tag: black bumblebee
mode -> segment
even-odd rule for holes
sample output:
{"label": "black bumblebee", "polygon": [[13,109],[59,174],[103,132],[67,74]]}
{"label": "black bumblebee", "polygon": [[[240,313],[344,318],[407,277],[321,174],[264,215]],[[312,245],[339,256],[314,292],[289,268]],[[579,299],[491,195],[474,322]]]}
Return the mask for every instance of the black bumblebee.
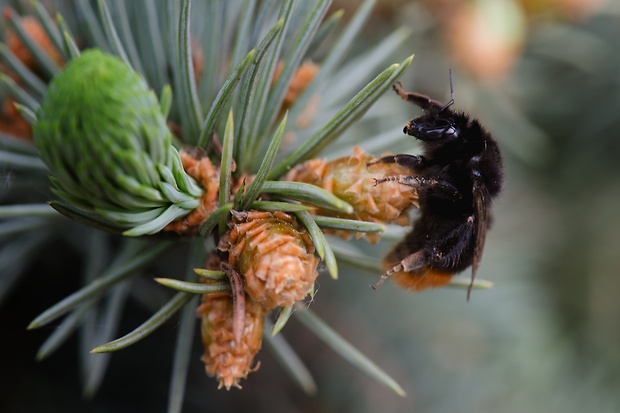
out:
{"label": "black bumblebee", "polygon": [[502,186],[503,172],[501,155],[497,143],[477,120],[462,112],[456,112],[450,109],[454,103],[451,71],[450,74],[451,100],[445,105],[421,94],[404,92],[400,83],[392,87],[396,93],[406,100],[422,108],[425,114],[408,122],[403,132],[422,141],[423,154],[419,156],[404,154],[383,157],[372,163],[396,163],[411,169],[414,174],[409,176],[394,176],[377,180],[376,185],[388,181],[395,181],[413,188],[418,193],[420,214],[413,226],[413,230],[384,258],[384,265],[388,270],[374,287],[378,287],[386,278],[392,276],[395,282],[408,289],[419,290],[448,283],[453,275],[472,265],[472,275],[468,297],[480,262],[487,231],[491,223],[491,200],[499,194]]}

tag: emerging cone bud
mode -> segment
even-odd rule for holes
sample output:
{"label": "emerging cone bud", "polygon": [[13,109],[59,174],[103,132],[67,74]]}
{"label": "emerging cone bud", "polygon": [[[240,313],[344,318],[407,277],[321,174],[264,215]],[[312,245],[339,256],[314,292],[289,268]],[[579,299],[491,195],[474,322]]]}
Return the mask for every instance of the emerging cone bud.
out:
{"label": "emerging cone bud", "polygon": [[203,191],[183,169],[179,155],[171,143],[172,137],[154,92],[150,90],[143,79],[120,59],[93,49],[70,61],[62,72],[55,77],[50,84],[37,115],[38,120],[34,127],[34,138],[43,160],[51,170],[55,193],[62,199],[81,209],[98,214],[121,227],[130,229],[125,235],[138,235],[156,233],[172,221],[186,215],[199,206]]}
{"label": "emerging cone bud", "polygon": [[[405,226],[409,224],[409,218],[407,213],[411,207],[417,207],[417,193],[412,188],[406,187],[396,182],[385,182],[379,185],[375,185],[375,180],[398,175],[411,175],[412,171],[394,163],[385,163],[367,164],[377,159],[366,153],[360,147],[354,147],[352,156],[340,158],[329,162],[318,159],[312,159],[292,169],[284,179],[308,183],[321,187],[352,205],[355,211],[352,215],[339,213],[329,210],[317,209],[315,214],[382,223],[394,223]],[[370,242],[375,242],[379,240],[380,234],[366,234]],[[337,234],[346,238],[351,234],[339,230]]]}
{"label": "emerging cone bud", "polygon": [[[291,79],[284,97],[280,111],[280,116],[282,116],[286,111],[290,109],[304,91],[312,81],[319,70],[319,66],[308,60],[301,64]],[[280,61],[277,66],[273,76],[273,82],[275,83],[279,78],[285,65],[283,61]]]}
{"label": "emerging cone bud", "polygon": [[12,136],[25,139],[31,139],[31,128],[27,121],[23,118],[21,116],[15,106],[14,107],[15,100],[11,98],[6,98],[6,100],[0,102],[0,132],[12,135]]}
{"label": "emerging cone bud", "polygon": [[253,365],[254,358],[261,347],[265,310],[261,305],[246,295],[245,306],[244,328],[242,339],[238,342],[234,341],[233,328],[233,299],[227,294],[221,293],[219,294],[204,294],[202,304],[198,309],[198,315],[202,318],[201,329],[205,352],[202,358],[207,374],[216,378],[219,382],[219,388],[224,387],[228,390],[233,386],[240,388],[239,380],[246,378],[249,373],[257,369],[259,365]]}
{"label": "emerging cone bud", "polygon": [[[52,42],[39,22],[34,17],[26,16],[20,19],[21,25],[27,36],[52,58],[53,61],[60,66],[64,64],[63,59],[54,46]],[[13,30],[7,30],[5,42],[10,51],[23,63],[29,68],[35,72],[39,72],[39,66],[37,61],[28,48]],[[13,12],[8,8],[4,10],[4,18],[11,18]]]}
{"label": "emerging cone bud", "polygon": [[[0,132],[7,133],[19,138],[31,139],[31,125],[22,117],[14,106],[15,100],[0,94]],[[20,18],[20,24],[26,35],[54,60],[54,62],[60,66],[64,64],[62,59],[41,25],[34,17],[27,16]],[[10,52],[22,63],[32,71],[38,74],[42,74],[38,62],[19,37],[12,29],[7,29],[5,33],[5,43]],[[0,62],[0,71],[8,75],[16,82],[20,82],[20,77],[7,66],[4,62]],[[12,17],[13,13],[12,9],[4,8],[4,17],[8,19]]]}
{"label": "emerging cone bud", "polygon": [[233,221],[231,230],[221,238],[218,249],[229,252],[229,263],[239,269],[245,280],[245,289],[251,298],[269,308],[280,306],[289,306],[302,299],[307,295],[318,274],[317,270],[318,258],[314,256],[314,246],[307,232],[292,216],[282,212],[268,212],[251,211],[247,212],[233,212]]}
{"label": "emerging cone bud", "polygon": [[183,167],[187,174],[196,180],[205,190],[198,207],[188,215],[167,225],[164,229],[167,231],[173,231],[180,234],[191,235],[197,234],[200,224],[219,206],[218,199],[218,194],[220,182],[220,174],[219,169],[214,166],[208,157],[194,157],[191,153],[181,150],[180,155]]}

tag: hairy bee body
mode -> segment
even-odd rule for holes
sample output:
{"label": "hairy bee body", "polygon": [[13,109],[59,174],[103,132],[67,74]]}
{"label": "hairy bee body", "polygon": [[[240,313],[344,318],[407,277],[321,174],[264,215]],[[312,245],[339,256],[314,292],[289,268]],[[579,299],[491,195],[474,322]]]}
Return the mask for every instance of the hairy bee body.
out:
{"label": "hairy bee body", "polygon": [[408,122],[403,132],[422,141],[423,153],[419,156],[403,154],[385,157],[376,162],[393,163],[408,167],[413,175],[392,177],[376,182],[396,181],[409,186],[418,193],[420,214],[414,223],[412,231],[385,257],[384,264],[388,270],[382,277],[380,283],[391,275],[397,284],[413,290],[419,290],[448,283],[453,275],[472,266],[472,283],[480,261],[487,230],[491,223],[491,200],[501,192],[503,177],[502,160],[498,145],[492,137],[477,120],[464,113],[450,110],[453,100],[445,105],[419,94],[406,92],[398,85],[393,88],[404,99],[421,107],[425,114]]}

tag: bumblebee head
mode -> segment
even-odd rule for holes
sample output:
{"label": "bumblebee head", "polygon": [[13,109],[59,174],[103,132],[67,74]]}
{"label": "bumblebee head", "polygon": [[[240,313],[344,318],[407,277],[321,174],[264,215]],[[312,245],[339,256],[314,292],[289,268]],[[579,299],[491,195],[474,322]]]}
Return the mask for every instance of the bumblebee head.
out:
{"label": "bumblebee head", "polygon": [[439,113],[433,114],[428,114],[412,120],[407,123],[403,130],[404,133],[415,137],[423,141],[439,141],[450,140],[459,136],[459,130],[455,123],[455,117],[453,112],[444,107]]}

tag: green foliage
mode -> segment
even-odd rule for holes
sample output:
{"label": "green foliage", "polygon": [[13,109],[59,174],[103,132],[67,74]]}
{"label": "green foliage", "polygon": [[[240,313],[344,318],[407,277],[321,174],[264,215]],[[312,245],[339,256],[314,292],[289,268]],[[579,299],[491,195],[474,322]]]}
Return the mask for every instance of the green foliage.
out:
{"label": "green foliage", "polygon": [[178,153],[172,145],[172,138],[154,92],[150,90],[141,77],[121,60],[96,50],[88,50],[73,60],[52,80],[37,113],[37,121],[33,128],[35,142],[45,163],[53,174],[54,192],[62,199],[89,212],[96,212],[118,225],[132,228],[127,234],[136,235],[155,233],[172,221],[188,213],[198,206],[202,191],[181,167]]}
{"label": "green foliage", "polygon": [[[4,45],[0,45],[0,56],[15,76],[1,75],[2,88],[20,104],[21,112],[32,124],[36,150],[10,136],[0,136],[0,159],[7,159],[7,167],[24,173],[7,190],[3,202],[20,208],[0,207],[0,215],[13,225],[3,233],[23,235],[25,242],[14,243],[20,261],[35,255],[51,234],[73,241],[85,233],[93,242],[76,248],[84,263],[83,287],[35,317],[28,328],[40,328],[65,316],[56,332],[45,341],[36,357],[49,358],[77,329],[89,337],[86,347],[96,353],[116,351],[143,339],[181,311],[168,411],[181,411],[191,348],[195,294],[219,293],[230,288],[220,273],[199,273],[212,283],[197,283],[192,269],[204,265],[205,254],[215,247],[201,238],[186,249],[185,240],[151,237],[147,242],[118,237],[156,234],[169,223],[195,210],[204,191],[182,168],[178,148],[186,146],[209,158],[220,172],[219,206],[200,226],[199,236],[206,238],[225,232],[232,208],[292,212],[308,228],[317,251],[333,279],[338,275],[337,255],[320,227],[359,231],[383,231],[383,225],[311,216],[303,203],[351,213],[351,206],[323,189],[302,183],[276,181],[291,167],[322,152],[356,123],[411,63],[411,57],[392,65],[385,61],[407,38],[401,30],[367,57],[359,69],[343,71],[345,56],[370,14],[375,1],[366,0],[349,22],[342,22],[342,10],[328,15],[330,2],[305,0],[208,2],[170,1],[163,4],[151,1],[129,2],[97,0],[76,2],[74,7],[60,7],[55,19],[36,1],[30,10],[49,37],[54,51],[64,60],[64,66],[50,58],[50,54],[29,37],[21,16],[11,8],[8,23],[35,58],[39,69],[28,68]],[[180,292],[157,303],[150,318],[128,334],[114,340],[124,303],[138,294],[133,282],[147,265],[158,275],[155,281]],[[311,375],[280,335],[268,340],[290,376],[309,394],[317,390]],[[323,332],[329,345],[351,355],[348,360],[397,392],[401,391],[395,382],[321,323],[314,323],[312,331]],[[300,65],[309,59],[318,62],[319,72],[287,113],[282,110],[286,92]],[[189,251],[184,280],[160,277],[155,262],[175,246]],[[27,197],[32,206],[23,208],[21,178],[32,179],[45,189],[49,184],[43,172],[49,172],[54,198],[51,207],[78,223],[62,222],[47,204],[51,197],[44,191]],[[108,357],[91,364],[91,355],[82,353],[87,379],[83,392],[92,397],[105,376]],[[318,93],[326,103],[305,129],[297,124],[312,96]],[[280,331],[293,313],[290,306],[279,319],[273,332]],[[341,88],[324,89],[327,80],[347,77]],[[104,334],[91,334],[98,321],[108,326]],[[240,177],[252,175],[254,180],[233,190]],[[28,234],[28,228],[52,227],[49,233]],[[162,293],[160,286],[149,279],[149,291]],[[286,140],[306,134],[309,139]]]}

